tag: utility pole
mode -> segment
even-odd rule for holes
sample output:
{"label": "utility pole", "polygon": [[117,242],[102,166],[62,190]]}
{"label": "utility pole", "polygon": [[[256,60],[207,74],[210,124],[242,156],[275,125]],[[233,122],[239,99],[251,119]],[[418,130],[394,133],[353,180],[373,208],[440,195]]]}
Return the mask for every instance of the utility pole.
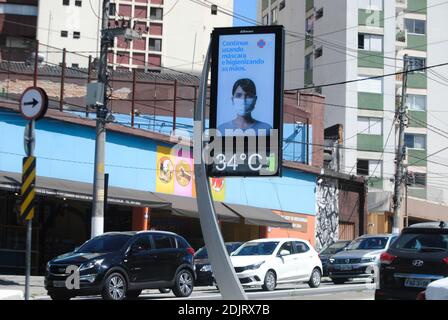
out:
{"label": "utility pole", "polygon": [[403,163],[406,153],[406,148],[404,142],[404,133],[407,121],[407,113],[405,104],[406,102],[407,89],[408,61],[408,55],[404,55],[404,64],[402,82],[402,94],[400,106],[398,112],[399,134],[398,145],[396,157],[396,168],[395,177],[394,196],[393,200],[394,200],[393,224],[392,233],[400,233],[401,221],[400,211],[401,203],[401,189],[404,178],[403,173],[404,168]]}
{"label": "utility pole", "polygon": [[101,37],[101,44],[99,64],[97,93],[101,96],[102,103],[96,105],[97,110],[96,135],[94,173],[93,197],[91,226],[91,234],[92,238],[96,236],[101,235],[104,231],[104,209],[105,187],[105,153],[106,131],[106,125],[109,112],[107,105],[108,101],[107,91],[108,83],[108,63],[107,58],[109,48],[116,37],[124,37],[126,41],[131,41],[135,39],[141,39],[141,34],[132,29],[130,21],[125,28],[124,22],[121,27],[109,28],[109,18],[110,0],[103,0]]}

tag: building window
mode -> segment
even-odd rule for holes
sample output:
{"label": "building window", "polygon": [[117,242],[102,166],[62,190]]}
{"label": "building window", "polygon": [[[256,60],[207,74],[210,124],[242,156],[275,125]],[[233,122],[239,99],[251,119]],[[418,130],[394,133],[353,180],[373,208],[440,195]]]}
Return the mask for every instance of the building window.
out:
{"label": "building window", "polygon": [[117,11],[116,10],[116,5],[115,3],[111,3],[109,9],[109,16],[115,16]]}
{"label": "building window", "polygon": [[383,135],[383,119],[381,118],[367,117],[358,117],[358,134]]}
{"label": "building window", "polygon": [[269,14],[267,14],[263,16],[262,21],[263,25],[268,25],[269,23]]}
{"label": "building window", "polygon": [[368,80],[358,81],[357,83],[359,92],[363,92],[381,94],[383,93],[383,80],[380,78],[375,78],[371,79],[370,76],[359,75],[358,78],[359,80],[366,79]]}
{"label": "building window", "polygon": [[315,58],[318,58],[322,56],[323,54],[323,49],[324,48],[320,47],[316,49],[315,52]]}
{"label": "building window", "polygon": [[427,67],[426,66],[426,58],[414,57],[409,57],[408,59],[409,65],[409,69],[410,71],[417,70],[417,71],[414,72],[420,72],[424,73],[427,71],[425,70],[418,70]]}
{"label": "building window", "polygon": [[74,32],[73,35],[73,39],[80,39],[81,35],[81,33],[79,32]]}
{"label": "building window", "polygon": [[308,71],[313,69],[313,54],[311,53],[305,56],[305,70]]}
{"label": "building window", "polygon": [[271,24],[273,24],[277,23],[278,19],[278,9],[276,6],[275,8],[271,10]]}
{"label": "building window", "polygon": [[358,5],[359,9],[371,10],[376,11],[382,11],[383,9],[383,0],[358,0]]}
{"label": "building window", "polygon": [[322,8],[320,8],[320,9],[316,11],[316,20],[317,20],[323,17],[324,13],[324,9]]}
{"label": "building window", "polygon": [[217,15],[218,11],[218,6],[214,4],[212,5],[211,6],[211,14],[213,15]]}
{"label": "building window", "polygon": [[410,172],[409,175],[409,187],[414,188],[425,188],[427,184],[427,175],[424,173]]}
{"label": "building window", "polygon": [[151,8],[150,11],[150,19],[153,20],[163,20],[163,9],[161,8]]}
{"label": "building window", "polygon": [[314,22],[315,20],[314,15],[306,19],[306,24],[305,29],[306,27],[306,33],[312,35],[314,31]]}
{"label": "building window", "polygon": [[405,139],[404,137],[406,147],[412,149],[418,149],[425,150],[426,148],[426,137],[425,135],[417,134],[405,134]]}
{"label": "building window", "polygon": [[422,20],[410,19],[405,18],[405,28],[408,32],[409,33],[422,35],[426,34],[426,21]]}
{"label": "building window", "polygon": [[68,0],[63,0],[63,6],[69,6],[70,5],[70,1]]}
{"label": "building window", "polygon": [[364,34],[360,33],[359,35],[358,33],[358,49],[370,51],[381,52],[383,51],[383,36],[368,34]]}
{"label": "building window", "polygon": [[82,7],[82,1],[80,0],[75,0],[75,6]]}
{"label": "building window", "polygon": [[409,110],[418,111],[426,111],[426,109],[427,97],[423,95],[407,95],[406,100],[406,105]]}
{"label": "building window", "polygon": [[152,51],[161,51],[162,44],[162,40],[160,39],[149,39],[149,50]]}
{"label": "building window", "polygon": [[61,37],[66,37],[64,38],[68,37],[68,31],[61,31]]}
{"label": "building window", "polygon": [[383,161],[358,159],[357,162],[357,175],[362,176],[378,177],[382,177],[382,162]]}
{"label": "building window", "polygon": [[279,11],[280,11],[285,8],[286,3],[285,5],[286,0],[284,0],[280,2],[279,7]]}

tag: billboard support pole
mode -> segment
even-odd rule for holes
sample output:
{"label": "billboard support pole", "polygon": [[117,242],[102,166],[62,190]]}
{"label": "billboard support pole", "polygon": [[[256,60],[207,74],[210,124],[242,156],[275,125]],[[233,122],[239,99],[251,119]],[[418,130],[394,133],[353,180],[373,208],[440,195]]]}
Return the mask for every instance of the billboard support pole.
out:
{"label": "billboard support pole", "polygon": [[203,151],[204,147],[203,136],[205,125],[205,112],[209,70],[210,72],[211,47],[210,43],[207,53],[202,73],[199,90],[199,98],[195,107],[194,117],[195,125],[195,130],[193,142],[194,146],[194,159],[195,181],[197,193],[197,199],[201,228],[216,282],[224,300],[248,300],[248,299],[235,272],[224,244],[218,223],[210,188],[210,183],[207,175],[205,162],[203,160]]}

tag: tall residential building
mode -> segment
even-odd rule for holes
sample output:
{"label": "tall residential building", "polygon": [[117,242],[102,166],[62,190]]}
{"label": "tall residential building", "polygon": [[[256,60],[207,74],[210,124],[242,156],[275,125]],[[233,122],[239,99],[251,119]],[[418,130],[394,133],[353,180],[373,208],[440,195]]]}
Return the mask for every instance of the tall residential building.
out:
{"label": "tall residential building", "polygon": [[[233,0],[219,0],[215,1],[195,0],[185,0],[181,1],[173,0],[111,0],[109,27],[128,25],[141,32],[143,39],[127,42],[123,39],[117,38],[110,49],[109,58],[109,64],[115,68],[156,70],[165,67],[187,72],[200,73],[213,27],[228,27],[233,25]],[[67,66],[75,66],[86,67],[88,61],[85,56],[91,55],[97,58],[100,47],[99,31],[101,26],[102,0],[41,0],[39,8],[39,28],[38,37],[44,49],[48,45],[60,48],[65,48],[70,52],[80,52],[85,57],[72,54],[67,55]],[[54,53],[54,49],[46,55],[46,61],[58,64],[62,62],[62,56],[60,52]],[[213,4],[218,5],[219,10],[215,10]]]}
{"label": "tall residential building", "polygon": [[[398,0],[394,1],[378,0],[258,0],[258,20],[266,24],[283,24],[287,31],[285,77],[286,89],[310,88],[323,94],[326,98],[325,126],[330,127],[339,124],[343,127],[341,172],[369,176],[369,191],[383,193],[393,191],[392,177],[395,171],[395,150],[397,143],[397,127],[393,124],[396,107],[401,100],[402,76],[382,76],[403,70],[403,55],[408,54],[412,69],[448,62],[448,38],[444,32],[448,27],[448,2],[441,0]],[[408,74],[407,104],[410,119],[405,138],[407,153],[406,164],[413,177],[409,183],[409,196],[432,201],[448,203],[448,150],[437,153],[448,144],[448,120],[443,120],[447,110],[444,106],[444,101],[448,101],[448,66]],[[350,81],[364,78],[368,80],[352,82]],[[325,86],[334,83],[342,84]]]}
{"label": "tall residential building", "polygon": [[38,5],[38,0],[0,0],[0,60],[19,61],[24,61],[31,58],[36,37]]}

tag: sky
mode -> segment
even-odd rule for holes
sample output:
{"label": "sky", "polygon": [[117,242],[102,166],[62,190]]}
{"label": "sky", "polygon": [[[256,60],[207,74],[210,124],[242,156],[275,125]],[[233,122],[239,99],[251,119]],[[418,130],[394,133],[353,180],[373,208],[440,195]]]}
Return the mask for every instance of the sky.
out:
{"label": "sky", "polygon": [[[257,0],[234,0],[234,13],[244,16],[253,20],[256,20],[257,16]],[[234,18],[234,25],[235,27],[240,26],[245,26],[254,25],[256,24],[252,23],[240,20],[241,19]]]}

